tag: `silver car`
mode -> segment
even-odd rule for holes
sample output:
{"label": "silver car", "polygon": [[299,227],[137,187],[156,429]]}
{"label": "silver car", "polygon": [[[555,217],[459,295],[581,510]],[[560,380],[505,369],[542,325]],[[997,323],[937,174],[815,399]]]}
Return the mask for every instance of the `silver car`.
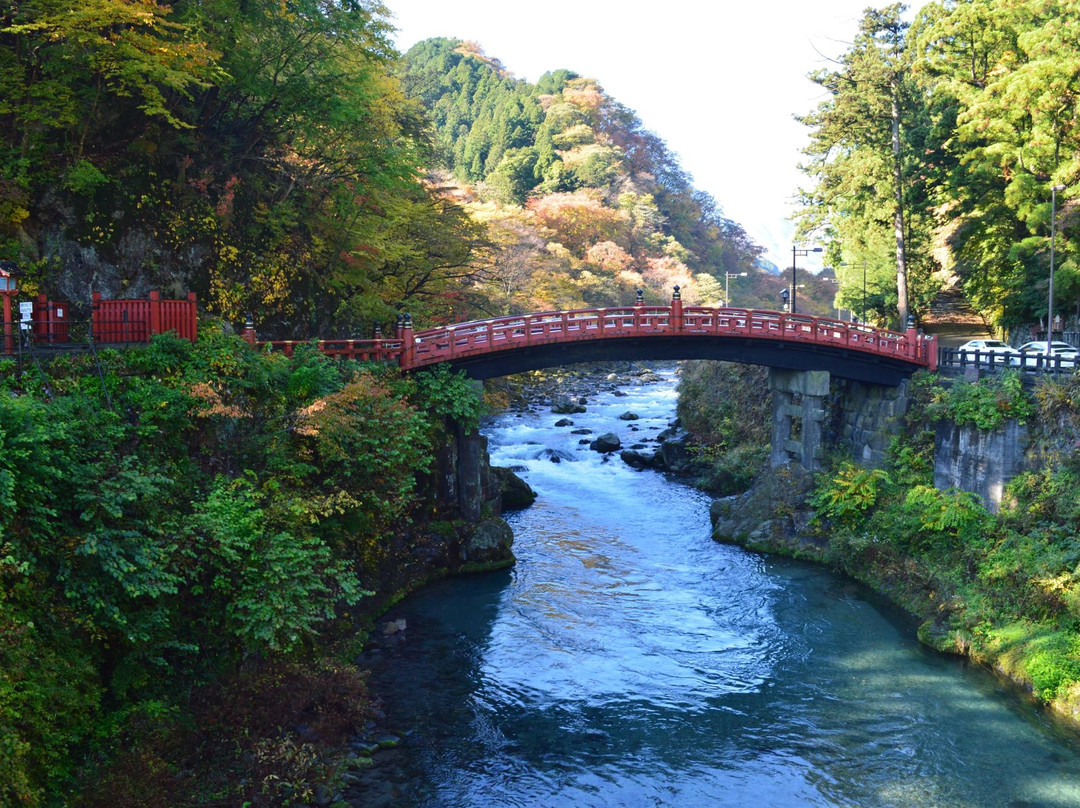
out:
{"label": "silver car", "polygon": [[1049,349],[1047,341],[1032,341],[1020,346],[1018,355],[1012,359],[1011,364],[1024,367],[1075,368],[1080,356],[1080,351],[1068,343],[1057,341],[1049,342]]}

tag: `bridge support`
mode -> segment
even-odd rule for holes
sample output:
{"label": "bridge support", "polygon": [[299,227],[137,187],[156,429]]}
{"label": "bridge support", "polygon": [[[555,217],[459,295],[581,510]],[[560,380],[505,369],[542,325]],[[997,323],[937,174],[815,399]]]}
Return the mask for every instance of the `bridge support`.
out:
{"label": "bridge support", "polygon": [[825,416],[825,400],[830,391],[830,375],[828,371],[797,371],[772,368],[768,377],[773,396],[773,418],[771,464],[774,468],[796,460],[807,470],[814,471],[820,468],[822,457],[822,429]]}

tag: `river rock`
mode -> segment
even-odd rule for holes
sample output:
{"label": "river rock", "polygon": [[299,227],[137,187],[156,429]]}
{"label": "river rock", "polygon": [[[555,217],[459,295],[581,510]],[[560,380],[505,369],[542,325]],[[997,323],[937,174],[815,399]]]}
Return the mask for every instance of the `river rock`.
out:
{"label": "river rock", "polygon": [[687,473],[693,468],[693,460],[686,442],[686,435],[676,439],[669,439],[663,442],[658,450],[658,454],[663,463],[663,468],[674,473]]}
{"label": "river rock", "polygon": [[554,427],[562,427],[573,426],[574,422],[568,418],[563,418],[554,423]]}
{"label": "river rock", "polygon": [[491,467],[499,486],[502,510],[507,511],[521,510],[532,505],[537,496],[536,492],[510,468],[500,467]]}
{"label": "river rock", "polygon": [[475,528],[472,534],[461,546],[465,562],[476,564],[489,564],[500,562],[513,561],[514,557],[512,552],[513,532],[505,520],[496,517],[483,520]]}
{"label": "river rock", "polygon": [[606,454],[611,452],[618,451],[621,447],[621,440],[616,434],[608,432],[599,436],[589,444],[592,450]]}
{"label": "river rock", "polygon": [[629,450],[625,450],[620,453],[620,457],[629,467],[640,469],[651,468],[654,464],[654,455],[645,453],[633,449]]}
{"label": "river rock", "polygon": [[625,421],[632,421],[640,419],[637,414],[630,411],[627,411],[618,416],[619,419]]}
{"label": "river rock", "polygon": [[585,406],[578,400],[571,399],[567,397],[562,397],[553,404],[551,411],[556,414],[571,414],[584,413],[587,411]]}

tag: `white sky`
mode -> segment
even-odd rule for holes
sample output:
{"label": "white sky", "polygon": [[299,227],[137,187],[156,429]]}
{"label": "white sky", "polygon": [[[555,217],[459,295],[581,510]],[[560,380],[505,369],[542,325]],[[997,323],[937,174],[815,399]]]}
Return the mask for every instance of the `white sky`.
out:
{"label": "white sky", "polygon": [[[791,266],[793,196],[804,179],[797,168],[808,131],[792,117],[812,111],[823,96],[806,74],[827,65],[826,59],[844,52],[854,36],[863,11],[873,0],[560,0],[531,3],[509,0],[386,0],[398,29],[396,45],[403,52],[420,40],[441,36],[475,41],[517,77],[535,82],[544,72],[564,68],[594,79],[617,101],[635,111],[645,126],[665,141],[698,188],[714,196],[726,217],[739,223],[779,267]],[[798,264],[814,268],[814,255]]]}

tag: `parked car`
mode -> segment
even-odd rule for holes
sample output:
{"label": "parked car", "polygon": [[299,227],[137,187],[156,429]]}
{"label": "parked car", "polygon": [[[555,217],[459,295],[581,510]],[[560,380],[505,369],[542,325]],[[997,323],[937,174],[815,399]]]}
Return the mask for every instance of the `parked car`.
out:
{"label": "parked car", "polygon": [[974,362],[977,358],[980,364],[984,362],[988,364],[1019,364],[1020,355],[1017,350],[1002,341],[994,339],[974,339],[963,344],[957,349],[960,353],[962,360]]}
{"label": "parked car", "polygon": [[1049,351],[1046,341],[1032,341],[1020,346],[1018,354],[1011,360],[1011,364],[1026,367],[1053,367],[1072,368],[1076,367],[1080,353],[1076,348],[1066,342],[1054,341],[1049,343]]}

